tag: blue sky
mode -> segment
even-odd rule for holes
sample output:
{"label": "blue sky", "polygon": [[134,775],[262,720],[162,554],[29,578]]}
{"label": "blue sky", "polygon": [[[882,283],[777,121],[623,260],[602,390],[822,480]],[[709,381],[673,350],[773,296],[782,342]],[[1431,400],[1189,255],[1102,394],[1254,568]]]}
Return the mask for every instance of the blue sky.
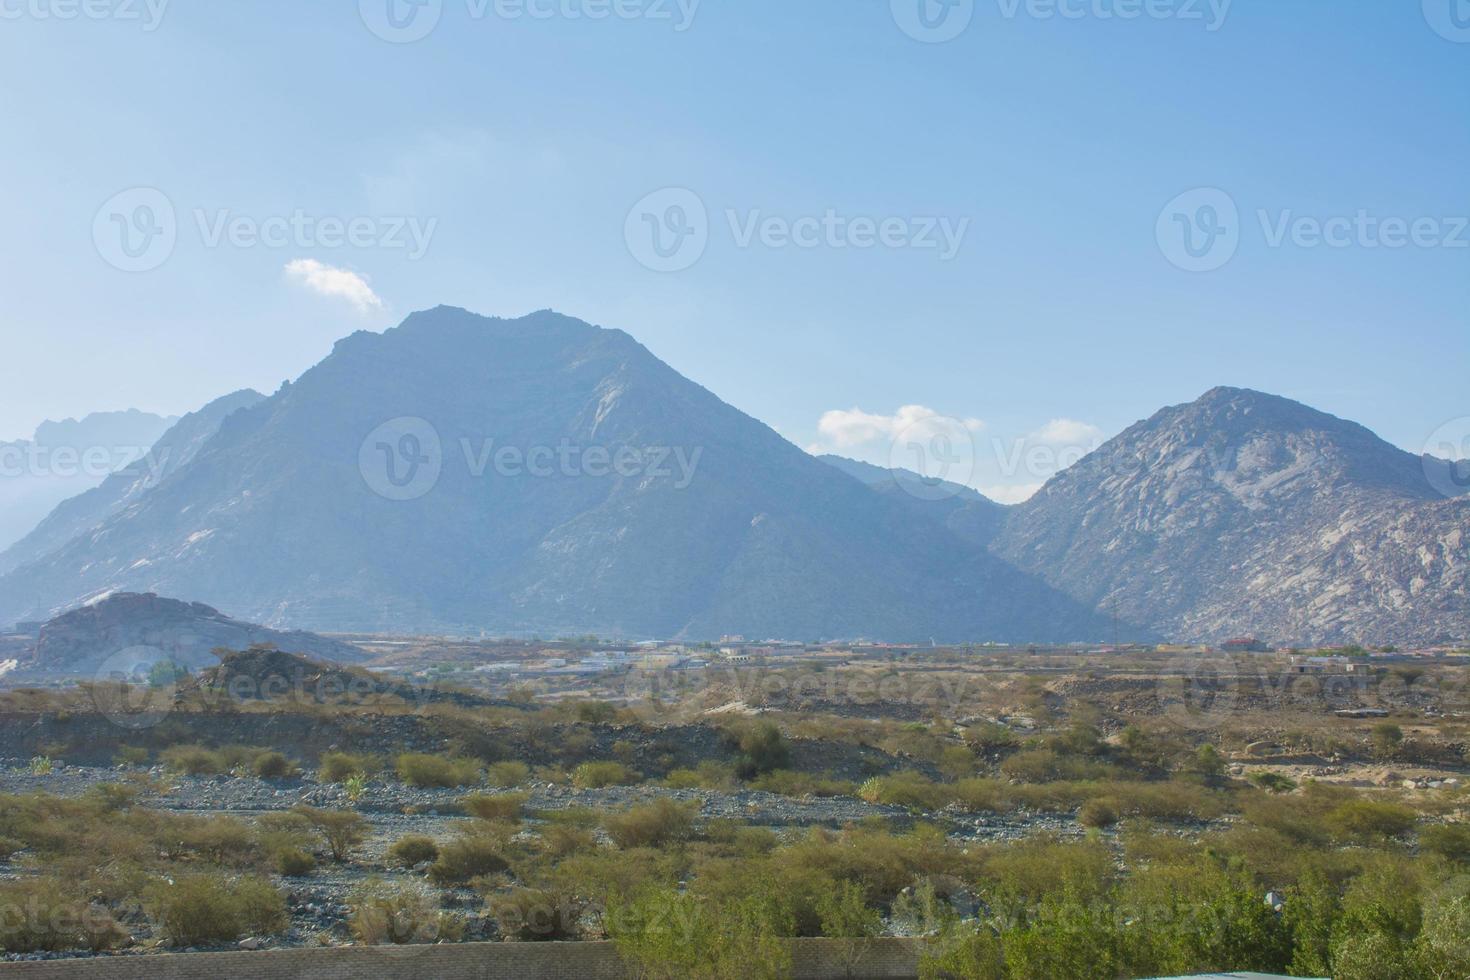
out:
{"label": "blue sky", "polygon": [[[992,445],[1084,443],[1222,383],[1270,390],[1359,421],[1415,452],[1445,421],[1469,415],[1464,378],[1470,362],[1470,231],[1465,231],[1470,39],[1441,0],[1390,3],[1278,0],[972,0],[927,9],[938,31],[965,28],[944,44],[922,40],[915,0],[617,0],[576,0],[442,0],[433,31],[412,44],[379,38],[387,0],[329,3],[90,0],[92,15],[63,19],[81,0],[0,0],[0,214],[0,335],[8,371],[0,437],[25,436],[40,419],[132,406],[176,415],[243,385],[274,391],[355,329],[384,329],[415,309],[446,303],[503,316],[549,307],[630,332],[679,370],[797,442],[882,461],[894,434],[923,409],[954,418]],[[158,267],[130,273],[107,236],[141,215],[138,187],[162,195],[174,213],[172,245]],[[694,201],[702,251],[664,272],[637,232],[675,228],[669,204]],[[1169,229],[1204,236],[1223,199],[1239,213],[1196,272]],[[1039,475],[982,463],[971,481],[1007,498],[1023,495]],[[1417,242],[1394,248],[1383,218],[1416,228]],[[334,242],[332,221],[356,224],[355,245]],[[1318,243],[1311,223],[1337,220],[1331,229],[1339,245]]]}

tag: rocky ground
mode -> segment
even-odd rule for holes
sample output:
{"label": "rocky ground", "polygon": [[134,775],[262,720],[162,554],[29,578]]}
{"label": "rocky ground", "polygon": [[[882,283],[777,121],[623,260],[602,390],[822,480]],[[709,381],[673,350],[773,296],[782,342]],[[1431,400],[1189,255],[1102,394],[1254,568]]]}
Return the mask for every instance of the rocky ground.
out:
{"label": "rocky ground", "polygon": [[[245,940],[246,946],[298,946],[345,941],[349,898],[353,890],[371,877],[401,880],[422,879],[422,872],[386,866],[385,853],[394,841],[411,832],[438,838],[452,836],[455,822],[465,819],[457,803],[470,789],[420,789],[384,779],[371,783],[354,804],[340,785],[320,783],[310,776],[267,781],[251,776],[183,776],[158,768],[69,766],[57,763],[49,774],[32,773],[25,759],[0,759],[0,795],[42,792],[73,798],[100,784],[125,782],[148,787],[139,796],[140,805],[201,815],[222,814],[248,819],[266,812],[287,810],[298,805],[356,808],[371,824],[370,836],[348,865],[325,864],[306,878],[275,880],[286,891],[293,924],[286,934],[264,941]],[[663,797],[683,802],[697,801],[702,819],[728,819],[779,830],[841,825],[876,816],[905,824],[913,818],[902,808],[870,804],[852,797],[793,798],[757,791],[722,792],[643,786],[585,789],[539,783],[518,788],[529,796],[526,808],[531,813],[581,808],[604,811],[621,809]],[[1079,836],[1083,831],[1070,817],[1032,814],[971,814],[946,812],[942,817],[954,839],[979,842],[1015,840],[1040,831]],[[470,889],[445,892],[445,905],[472,913],[481,909],[481,898]],[[495,939],[493,923],[475,915],[470,938]],[[148,935],[146,922],[129,923],[140,940]],[[0,878],[15,875],[17,868],[0,861]],[[4,959],[35,959],[57,954],[0,955]],[[538,821],[534,816],[526,822],[533,829]]]}

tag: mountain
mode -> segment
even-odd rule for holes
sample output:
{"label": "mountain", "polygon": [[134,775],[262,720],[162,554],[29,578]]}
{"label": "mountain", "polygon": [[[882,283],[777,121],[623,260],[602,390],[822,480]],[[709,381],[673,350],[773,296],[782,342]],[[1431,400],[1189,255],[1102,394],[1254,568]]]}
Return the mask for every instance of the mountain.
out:
{"label": "mountain", "polygon": [[257,403],[266,397],[252,390],[242,390],[218,399],[198,411],[185,416],[160,436],[146,454],[106,477],[100,485],[62,502],[30,533],[0,554],[0,575],[37,559],[89,530],[134,501],[169,475],[185,466],[217,431],[224,418],[233,412]]}
{"label": "mountain", "polygon": [[977,490],[957,483],[926,477],[919,473],[901,468],[887,468],[833,454],[823,454],[817,458],[865,483],[873,489],[889,496],[900,505],[908,507],[927,518],[941,521],[951,534],[969,544],[987,547],[1007,520],[1008,508],[984,496]]}
{"label": "mountain", "polygon": [[8,547],[26,534],[60,502],[99,484],[113,471],[141,457],[175,420],[135,410],[89,414],[80,420],[46,421],[39,426],[32,439],[0,444],[0,548]]}
{"label": "mountain", "polygon": [[1438,643],[1470,637],[1470,497],[1444,498],[1430,481],[1425,466],[1448,465],[1402,452],[1363,427],[1280,397],[1242,389],[1217,388],[1191,404],[1168,408],[1133,426],[1055,478],[1030,500],[1013,508],[992,547],[995,554],[1035,573],[1079,601],[1184,640],[1217,640],[1248,633],[1281,643]]}
{"label": "mountain", "polygon": [[228,416],[195,458],[89,532],[0,578],[0,622],[37,618],[113,589],[190,595],[261,622],[331,629],[716,637],[727,633],[804,638],[1067,640],[1104,636],[1110,627],[1089,609],[947,532],[943,523],[835,471],[663,364],[629,336],[545,311],[517,320],[490,319],[443,307],[414,315],[385,334],[358,333],[339,342],[325,360],[270,398]]}
{"label": "mountain", "polygon": [[56,617],[42,627],[33,655],[19,664],[19,672],[28,675],[69,676],[130,675],[165,660],[193,669],[210,668],[221,663],[212,651],[219,648],[238,652],[259,645],[340,663],[354,663],[368,658],[358,647],[309,633],[276,631],[230,618],[208,606],[145,594],[117,593]]}

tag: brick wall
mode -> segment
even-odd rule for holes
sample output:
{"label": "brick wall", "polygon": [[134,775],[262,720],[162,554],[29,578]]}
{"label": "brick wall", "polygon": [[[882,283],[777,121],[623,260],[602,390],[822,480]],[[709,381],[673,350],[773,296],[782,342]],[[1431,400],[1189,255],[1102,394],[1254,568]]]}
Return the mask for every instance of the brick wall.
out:
{"label": "brick wall", "polygon": [[[360,947],[217,953],[142,955],[0,964],[0,977],[30,980],[620,980],[628,976],[610,943],[476,943],[413,947]],[[857,949],[842,940],[805,939],[793,941],[794,977],[798,980],[843,980],[848,977],[882,980],[916,977],[917,944],[910,940],[884,939],[869,941]]]}

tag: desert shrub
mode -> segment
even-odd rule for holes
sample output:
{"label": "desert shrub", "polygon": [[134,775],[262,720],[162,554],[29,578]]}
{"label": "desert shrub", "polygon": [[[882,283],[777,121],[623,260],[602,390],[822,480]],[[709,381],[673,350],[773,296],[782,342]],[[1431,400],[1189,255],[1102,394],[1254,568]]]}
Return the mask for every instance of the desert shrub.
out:
{"label": "desert shrub", "polygon": [[487,772],[487,780],[490,786],[498,788],[512,788],[524,784],[530,776],[530,767],[521,761],[501,761],[489,766]]}
{"label": "desert shrub", "polygon": [[461,805],[468,814],[481,819],[519,823],[524,805],[529,798],[527,793],[504,793],[502,794],[474,794],[464,797],[461,801]]}
{"label": "desert shrub", "polygon": [[621,763],[609,761],[594,761],[583,763],[577,766],[572,775],[572,784],[579,789],[592,789],[623,785],[631,785],[640,781],[640,776]]}
{"label": "desert shrub", "polygon": [[697,789],[701,787],[701,783],[698,773],[691,769],[676,769],[669,771],[662,781],[662,785],[672,789]]}
{"label": "desert shrub", "polygon": [[296,847],[284,846],[271,850],[271,858],[278,874],[287,877],[302,877],[310,874],[316,868],[316,858],[307,851]]}
{"label": "desert shrub", "polygon": [[1462,864],[1470,864],[1470,825],[1457,823],[1431,826],[1424,829],[1419,836],[1420,846],[1424,851],[1438,855],[1449,861]]}
{"label": "desert shrub", "polygon": [[791,954],[783,939],[792,929],[778,902],[766,894],[755,894],[717,907],[674,889],[648,889],[632,900],[617,903],[609,912],[610,933],[622,958],[647,980],[711,980],[740,977],[755,980],[771,980],[791,974]]}
{"label": "desert shrub", "polygon": [[365,840],[369,826],[366,820],[352,810],[332,810],[301,806],[292,811],[301,816],[322,836],[334,861],[340,863],[345,861],[351,850]]}
{"label": "desert shrub", "polygon": [[112,813],[130,808],[136,802],[138,791],[137,787],[114,783],[93,785],[82,798],[104,813]]}
{"label": "desert shrub", "polygon": [[615,843],[621,848],[656,847],[688,838],[692,828],[696,806],[682,805],[666,798],[662,798],[643,806],[634,807],[622,812],[608,815],[605,821],[606,828]]}
{"label": "desert shrub", "polygon": [[170,747],[160,752],[160,760],[169,770],[187,775],[215,775],[229,771],[229,766],[219,752],[200,745],[183,745]]}
{"label": "desert shrub", "polygon": [[948,788],[954,801],[970,812],[1005,812],[1012,808],[1012,803],[1007,786],[998,780],[982,778],[961,779]]}
{"label": "desert shrub", "polygon": [[1019,743],[1015,733],[1005,725],[995,722],[983,722],[967,729],[964,733],[964,739],[973,750],[983,753],[990,753],[1015,747]]}
{"label": "desert shrub", "polygon": [[405,753],[398,756],[396,762],[396,771],[403,782],[419,788],[453,788],[478,784],[481,779],[479,765],[475,760],[453,758],[417,753]]}
{"label": "desert shrub", "polygon": [[1116,801],[1104,798],[1094,798],[1083,804],[1078,813],[1077,820],[1081,825],[1091,828],[1104,828],[1112,826],[1120,820]]}
{"label": "desert shrub", "polygon": [[0,948],[12,953],[53,952],[76,949],[105,950],[121,944],[127,937],[108,911],[63,891],[56,881],[32,879],[0,883]]}
{"label": "desert shrub", "polygon": [[1104,778],[1112,774],[1108,767],[1090,758],[1061,754],[1052,748],[1027,749],[1013,754],[1000,764],[1001,772],[1011,779],[1026,783],[1042,783],[1065,780],[1076,781]]}
{"label": "desert shrub", "polygon": [[388,857],[393,863],[406,867],[412,867],[425,862],[432,862],[439,857],[439,845],[429,836],[410,834],[398,839],[388,850]]}
{"label": "desert shrub", "polygon": [[348,899],[352,912],[348,925],[357,940],[368,945],[407,945],[457,941],[463,936],[464,924],[462,920],[441,910],[432,891],[418,882],[389,884],[373,878],[359,886]]}
{"label": "desert shrub", "polygon": [[1470,977],[1470,896],[1462,894],[1455,896],[1440,896],[1426,907],[1422,929],[1415,942],[1417,961],[1427,977],[1435,979]]}
{"label": "desert shrub", "polygon": [[502,935],[524,942],[572,941],[581,938],[579,923],[585,911],[586,902],[568,891],[533,888],[515,888],[508,893],[491,896],[488,902],[489,912],[496,921]]}
{"label": "desert shrub", "polygon": [[949,788],[935,783],[916,771],[903,771],[892,775],[870,778],[859,787],[858,796],[867,802],[906,807],[917,810],[932,810],[944,806],[948,798]]}
{"label": "desert shrub", "polygon": [[560,859],[579,852],[590,851],[597,849],[597,838],[589,831],[576,826],[561,824],[549,824],[541,830],[541,845],[544,852],[552,858]]}
{"label": "desert shrub", "polygon": [[284,930],[288,923],[284,898],[268,881],[258,878],[227,879],[217,875],[190,875],[179,877],[171,883],[166,881],[156,883],[147,893],[146,904],[161,931],[175,946],[195,946],[232,942],[247,934],[272,934]]}
{"label": "desert shrub", "polygon": [[1338,838],[1363,843],[1372,843],[1403,836],[1408,833],[1415,823],[1416,815],[1413,810],[1400,805],[1376,800],[1358,799],[1342,804],[1325,814],[1325,823]]}
{"label": "desert shrub", "polygon": [[324,783],[343,783],[353,776],[366,776],[377,768],[370,756],[336,752],[327,752],[320,757],[318,779]]}
{"label": "desert shrub", "polygon": [[1267,770],[1251,772],[1248,777],[1251,783],[1264,790],[1274,793],[1286,793],[1296,789],[1298,783],[1283,774]]}
{"label": "desert shrub", "polygon": [[252,765],[255,775],[263,779],[275,779],[284,778],[291,775],[295,772],[295,767],[284,754],[275,751],[263,752],[255,758]]}
{"label": "desert shrub", "polygon": [[[782,769],[762,774],[751,780],[749,785],[753,789],[794,797],[808,796],[831,797],[855,794],[857,787],[846,781],[821,777],[797,771]],[[705,785],[704,788],[718,788]]]}
{"label": "desert shrub", "polygon": [[465,884],[478,877],[507,870],[509,865],[504,855],[504,843],[489,835],[467,834],[440,846],[438,856],[428,873],[431,880],[441,887]]}
{"label": "desert shrub", "polygon": [[115,760],[119,765],[140,766],[146,765],[150,756],[149,750],[145,747],[122,745],[117,748],[115,755]]}
{"label": "desert shrub", "polygon": [[254,839],[249,827],[237,819],[224,816],[208,817],[187,817],[178,822],[175,832],[176,839],[185,850],[202,856],[215,864],[226,865],[244,864],[254,847]]}
{"label": "desert shrub", "polygon": [[594,724],[606,724],[611,722],[616,718],[617,710],[615,706],[605,701],[584,701],[578,703],[575,708],[575,715],[578,721]]}
{"label": "desert shrub", "polygon": [[755,724],[741,733],[738,740],[739,756],[736,763],[737,773],[744,779],[775,770],[787,768],[790,763],[790,745],[777,725],[768,721]]}

